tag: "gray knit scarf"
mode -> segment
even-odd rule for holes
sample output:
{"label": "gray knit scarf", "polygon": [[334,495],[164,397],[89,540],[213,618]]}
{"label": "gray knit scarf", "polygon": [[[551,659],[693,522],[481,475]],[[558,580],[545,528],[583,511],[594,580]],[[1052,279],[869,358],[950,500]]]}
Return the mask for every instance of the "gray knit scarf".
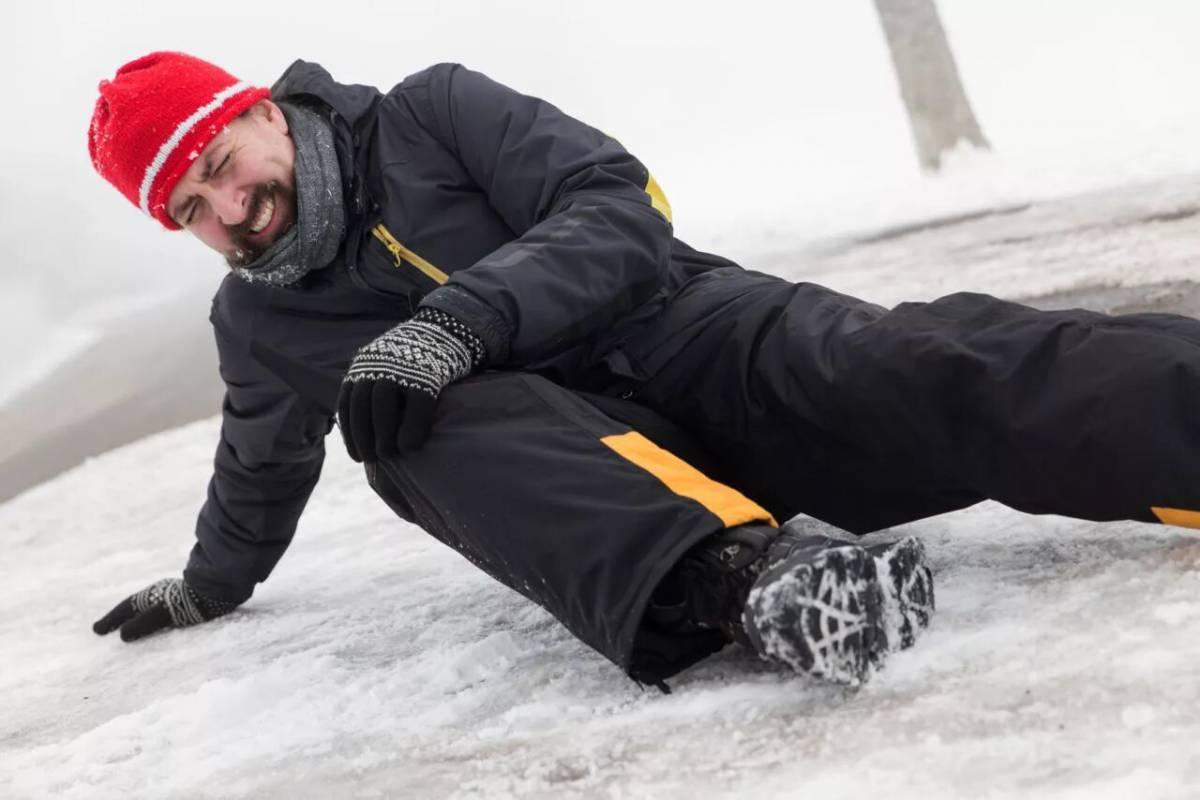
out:
{"label": "gray knit scarf", "polygon": [[237,276],[247,281],[279,286],[291,285],[312,271],[327,266],[336,256],[345,232],[345,221],[341,175],[330,122],[318,113],[302,106],[280,102],[295,146],[294,176],[296,189],[297,221],[255,261],[244,267],[232,269]]}

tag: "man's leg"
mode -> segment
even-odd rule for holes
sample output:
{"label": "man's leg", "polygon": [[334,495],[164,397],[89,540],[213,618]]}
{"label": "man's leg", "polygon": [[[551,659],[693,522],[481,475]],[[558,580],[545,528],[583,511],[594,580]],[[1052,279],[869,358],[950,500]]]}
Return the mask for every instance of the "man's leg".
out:
{"label": "man's leg", "polygon": [[624,349],[642,380],[635,397],[684,427],[724,461],[719,477],[746,492],[781,519],[802,511],[858,534],[958,508],[989,498],[1031,513],[1055,513],[1096,520],[1129,519],[1193,525],[1200,515],[1200,322],[1179,316],[1147,314],[1113,317],[1082,311],[1044,312],[982,295],[957,294],[929,303],[908,303],[890,311],[820,287],[724,268],[699,276],[668,302],[662,314]]}
{"label": "man's leg", "polygon": [[371,485],[400,516],[414,522],[506,585],[546,608],[578,637],[641,681],[657,682],[724,646],[726,639],[717,629],[657,632],[643,623],[653,591],[684,554],[714,533],[748,524],[773,525],[768,513],[738,493],[712,480],[568,391],[536,376],[493,372],[449,387],[440,400],[431,438],[422,448],[366,467]]}

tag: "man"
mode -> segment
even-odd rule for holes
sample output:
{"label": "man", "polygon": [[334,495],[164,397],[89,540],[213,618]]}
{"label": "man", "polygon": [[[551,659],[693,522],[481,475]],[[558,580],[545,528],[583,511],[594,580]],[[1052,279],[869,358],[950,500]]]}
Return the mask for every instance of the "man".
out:
{"label": "man", "polygon": [[933,607],[932,577],[914,538],[867,550],[832,539],[815,519],[778,529],[776,522],[802,513],[859,534],[992,498],[1029,512],[1188,524],[1199,518],[1200,489],[1191,406],[1200,369],[1200,325],[1163,314],[1111,318],[1079,311],[1046,313],[972,293],[887,310],[811,284],[794,284],[689,248],[672,236],[670,205],[649,172],[612,137],[458,65],[441,64],[408,77],[390,91],[335,82],[319,65],[296,61],[268,93],[186,54],[157,52],[126,65],[101,85],[88,143],[98,172],[162,226],[186,229],[225,257],[231,269],[214,300],[212,316],[227,393],[215,471],[184,577],[161,581],[126,599],[94,626],[127,639],[219,617],[246,600],[283,554],[321,469],[324,439],[337,417],[348,451],[389,506],[552,613],[571,631],[638,680],[657,684],[733,640],[808,674],[857,685],[927,624]]}

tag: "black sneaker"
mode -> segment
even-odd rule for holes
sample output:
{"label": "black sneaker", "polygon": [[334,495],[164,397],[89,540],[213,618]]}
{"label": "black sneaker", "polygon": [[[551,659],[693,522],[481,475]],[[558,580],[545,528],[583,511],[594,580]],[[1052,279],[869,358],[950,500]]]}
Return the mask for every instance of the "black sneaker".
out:
{"label": "black sneaker", "polygon": [[[721,631],[726,641],[741,643],[766,658],[783,661],[799,671],[845,683],[862,683],[873,667],[880,667],[888,652],[912,646],[918,632],[928,625],[934,606],[933,582],[922,543],[916,538],[862,548],[827,534],[837,530],[815,519],[797,518],[781,529],[763,525],[737,526],[707,537],[688,552],[655,591],[647,612],[647,621],[661,633],[690,634],[707,628]],[[768,593],[755,595],[751,592],[778,581],[784,581]],[[794,601],[791,611],[774,602],[787,595]]]}
{"label": "black sneaker", "polygon": [[750,590],[743,617],[745,633],[754,650],[764,658],[782,662],[801,673],[853,686],[861,684],[880,663],[889,651],[884,618],[884,591],[878,576],[876,558],[858,546],[834,546],[816,551],[804,547],[762,573]]}
{"label": "black sneaker", "polygon": [[[895,542],[862,547],[876,559],[877,572],[884,592],[884,622],[890,650],[894,651],[911,647],[920,631],[928,626],[935,607],[933,577],[927,564],[924,545],[919,539],[910,536]],[[823,548],[857,544],[850,535],[816,519],[800,516],[789,521],[772,544],[768,554],[768,567],[803,551],[814,555]]]}

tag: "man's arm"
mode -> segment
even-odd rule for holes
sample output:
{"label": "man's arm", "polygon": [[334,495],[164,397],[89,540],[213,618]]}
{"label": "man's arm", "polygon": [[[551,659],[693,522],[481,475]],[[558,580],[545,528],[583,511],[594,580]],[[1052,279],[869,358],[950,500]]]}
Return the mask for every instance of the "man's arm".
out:
{"label": "man's arm", "polygon": [[256,584],[266,579],[291,542],[298,520],[319,477],[324,458],[324,438],[332,426],[329,415],[314,408],[254,358],[252,337],[235,335],[214,309],[214,326],[226,392],[221,433],[206,501],[199,514],[195,543],[184,574],[188,583],[219,599],[241,603],[250,597]]}
{"label": "man's arm", "polygon": [[164,579],[127,598],[93,627],[101,635],[120,628],[123,640],[133,640],[168,627],[193,625],[223,615],[250,598],[257,583],[266,579],[292,540],[298,520],[319,477],[324,457],[324,437],[331,427],[330,416],[307,403],[253,357],[253,336],[237,335],[214,304],[213,322],[220,356],[221,373],[227,388],[223,409],[223,422],[207,499],[199,515],[195,543],[182,578]]}
{"label": "man's arm", "polygon": [[463,322],[485,342],[488,365],[522,365],[548,357],[607,327],[656,293],[666,273],[673,234],[669,206],[645,167],[612,138],[568,116],[545,101],[523,95],[459,65],[443,63],[407,80],[393,94],[446,149],[453,153],[518,238],[451,277],[447,284],[429,294],[421,305],[440,310]]}

